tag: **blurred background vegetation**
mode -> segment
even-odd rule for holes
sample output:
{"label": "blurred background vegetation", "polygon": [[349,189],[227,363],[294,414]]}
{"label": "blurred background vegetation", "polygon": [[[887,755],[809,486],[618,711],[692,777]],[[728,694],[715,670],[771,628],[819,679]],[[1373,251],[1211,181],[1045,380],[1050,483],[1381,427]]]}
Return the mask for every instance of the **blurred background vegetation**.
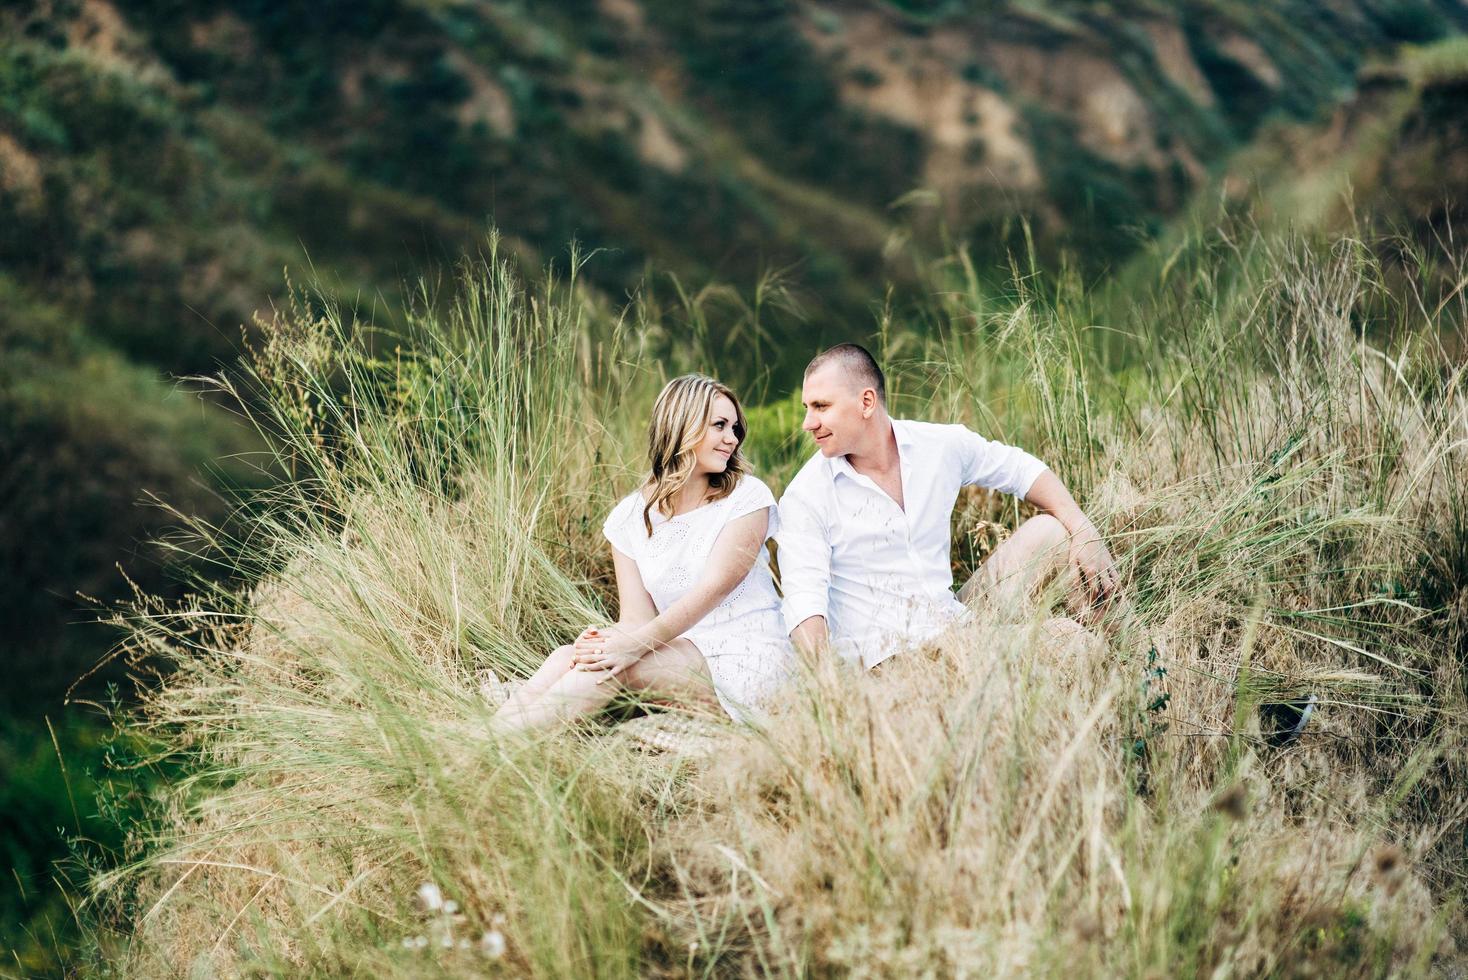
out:
{"label": "blurred background vegetation", "polygon": [[[1225,211],[1321,231],[1366,221],[1425,242],[1449,243],[1468,197],[1468,8],[1452,0],[1182,0],[1178,2],[874,0],[395,0],[185,3],[174,0],[3,0],[0,4],[0,663],[0,946],[22,972],[56,968],[71,919],[53,865],[75,840],[103,835],[96,790],[121,807],[134,787],[107,787],[100,711],[62,703],[127,697],[127,679],[114,664],[94,670],[116,637],[88,620],[133,590],[176,592],[210,569],[170,542],[177,512],[221,519],[235,496],[274,479],[227,406],[193,393],[187,378],[228,367],[293,275],[318,282],[329,298],[389,322],[422,280],[430,294],[494,223],[527,276],[561,262],[570,240],[595,253],[583,275],[612,307],[633,302],[676,343],[691,337],[755,403],[781,401],[818,345],[874,332],[882,308],[919,308],[924,264],[964,246],[979,282],[1000,289],[1015,250],[1119,290],[1164,260],[1177,229]],[[760,359],[727,356],[749,342],[763,345]]]}

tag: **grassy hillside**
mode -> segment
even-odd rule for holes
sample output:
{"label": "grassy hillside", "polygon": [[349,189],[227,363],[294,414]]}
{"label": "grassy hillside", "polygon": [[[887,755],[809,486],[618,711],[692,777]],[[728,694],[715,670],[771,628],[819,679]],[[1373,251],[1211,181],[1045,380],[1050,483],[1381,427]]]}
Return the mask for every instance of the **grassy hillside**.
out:
{"label": "grassy hillside", "polygon": [[[280,460],[295,474],[247,529],[249,591],[206,594],[183,606],[142,605],[130,619],[136,653],[166,656],[168,669],[125,729],[186,770],[135,833],[132,863],[95,878],[101,956],[122,973],[660,975],[993,973],[999,975],[1420,975],[1458,963],[1464,774],[1463,583],[1468,580],[1463,367],[1436,340],[1463,331],[1464,298],[1424,283],[1428,309],[1385,289],[1369,242],[1258,235],[1233,226],[1209,234],[1110,321],[1115,298],[1031,272],[1002,300],[977,288],[960,255],[940,269],[927,330],[895,322],[885,337],[898,412],[966,422],[1033,448],[1072,483],[1115,545],[1133,607],[1102,638],[1057,640],[1042,628],[1048,609],[984,621],[871,676],[813,664],[764,729],[705,728],[685,755],[652,752],[615,724],[517,743],[491,739],[477,672],[523,675],[547,649],[614,612],[598,518],[635,480],[641,430],[659,373],[638,354],[648,325],[609,322],[568,287],[528,293],[493,259],[468,271],[453,299],[416,320],[392,362],[371,356],[368,325],[298,313],[276,320],[249,376]],[[808,450],[787,437],[788,409],[773,405],[751,415],[750,452],[763,478],[781,487]],[[981,492],[964,498],[955,560],[961,574],[1019,519],[1009,502]],[[1266,707],[1310,694],[1320,703],[1301,741],[1276,746]],[[455,906],[422,903],[425,883]]]}
{"label": "grassy hillside", "polygon": [[[1100,323],[1186,263],[1218,257],[1182,236],[1137,255],[1136,245],[1201,199],[1195,226],[1247,207],[1271,228],[1347,229],[1371,214],[1432,250],[1462,209],[1462,47],[1452,40],[1401,52],[1463,27],[1461,5],[1403,0],[1273,4],[830,2],[607,0],[571,3],[173,4],[66,2],[0,6],[0,573],[0,657],[10,664],[0,706],[19,720],[0,729],[0,755],[23,760],[38,787],[58,787],[62,763],[34,753],[65,689],[104,654],[116,632],[79,623],[134,590],[178,597],[181,578],[228,573],[239,556],[200,555],[171,530],[181,519],[153,499],[217,523],[237,492],[258,490],[285,472],[219,396],[195,397],[177,376],[212,372],[260,337],[252,315],[285,301],[284,269],[318,283],[317,309],[334,304],[393,330],[408,330],[419,275],[430,298],[452,292],[453,262],[478,248],[491,218],[506,232],[500,253],[531,280],[575,238],[592,252],[579,289],[603,333],[627,299],[637,358],[675,370],[712,364],[788,423],[787,392],[806,354],[822,341],[870,333],[883,321],[895,356],[918,359],[943,319],[930,299],[938,273],[985,312],[1008,307],[1008,250],[1091,277],[1129,261],[1117,285],[1086,299]],[[44,870],[66,845],[31,828],[0,836],[0,846],[26,842],[17,891],[0,885],[0,914],[57,900]],[[1415,270],[1398,243],[1379,241],[1392,291],[1409,289]],[[71,722],[77,773],[101,769],[100,749]],[[115,661],[77,689],[84,698],[126,675]],[[1120,342],[1106,352],[1145,376],[1144,355]],[[69,800],[54,792],[33,812],[76,817]],[[41,949],[68,946],[35,924]],[[943,375],[943,353],[915,375]],[[967,265],[943,257],[962,245]]]}

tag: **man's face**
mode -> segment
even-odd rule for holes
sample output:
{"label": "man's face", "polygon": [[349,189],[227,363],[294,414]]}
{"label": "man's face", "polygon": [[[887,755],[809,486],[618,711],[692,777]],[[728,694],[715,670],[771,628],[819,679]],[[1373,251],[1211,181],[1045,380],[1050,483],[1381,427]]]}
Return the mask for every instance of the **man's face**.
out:
{"label": "man's face", "polygon": [[827,364],[804,378],[802,400],[806,410],[802,428],[811,434],[823,455],[829,458],[847,454],[859,443],[870,417],[863,400],[862,393],[838,364]]}

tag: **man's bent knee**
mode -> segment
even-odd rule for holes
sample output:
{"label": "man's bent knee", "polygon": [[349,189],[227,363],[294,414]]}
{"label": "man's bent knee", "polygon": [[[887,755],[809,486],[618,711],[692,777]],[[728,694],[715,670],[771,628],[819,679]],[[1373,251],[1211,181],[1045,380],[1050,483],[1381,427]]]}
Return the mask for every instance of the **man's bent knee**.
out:
{"label": "man's bent knee", "polygon": [[1056,518],[1048,514],[1039,514],[1030,518],[1021,526],[1021,530],[1028,529],[1027,536],[1033,535],[1038,539],[1041,548],[1057,546],[1067,539],[1068,533],[1062,523]]}

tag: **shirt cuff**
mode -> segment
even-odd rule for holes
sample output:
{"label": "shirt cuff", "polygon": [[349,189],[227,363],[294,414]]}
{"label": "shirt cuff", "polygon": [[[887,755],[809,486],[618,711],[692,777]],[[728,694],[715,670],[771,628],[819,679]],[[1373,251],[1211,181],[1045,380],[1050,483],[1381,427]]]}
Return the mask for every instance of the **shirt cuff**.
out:
{"label": "shirt cuff", "polygon": [[[827,602],[824,596],[816,594],[797,594],[786,596],[782,605],[782,609],[787,633],[792,633],[805,620],[814,616],[827,617]],[[829,619],[827,624],[829,629]]]}
{"label": "shirt cuff", "polygon": [[1039,459],[1032,457],[1021,473],[1015,484],[1016,489],[1014,495],[1022,500],[1026,498],[1030,490],[1041,475],[1050,468]]}

